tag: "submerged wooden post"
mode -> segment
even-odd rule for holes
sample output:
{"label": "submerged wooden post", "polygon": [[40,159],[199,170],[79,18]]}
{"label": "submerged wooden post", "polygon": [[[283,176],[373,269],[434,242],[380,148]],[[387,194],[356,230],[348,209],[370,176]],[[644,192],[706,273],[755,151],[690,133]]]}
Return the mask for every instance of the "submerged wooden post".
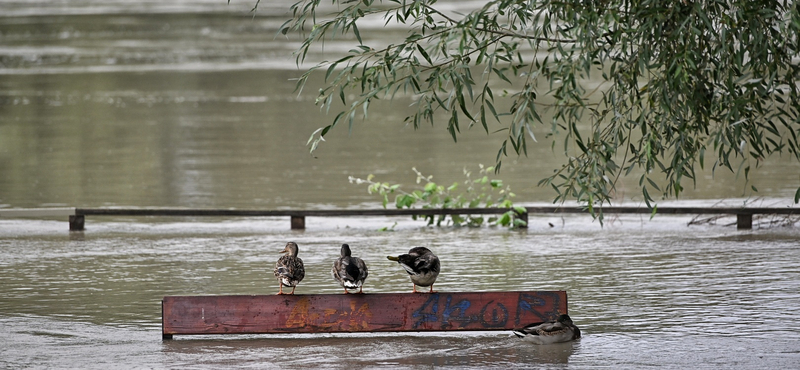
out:
{"label": "submerged wooden post", "polygon": [[70,231],[83,231],[85,228],[85,216],[83,215],[70,215],[69,218]]}
{"label": "submerged wooden post", "polygon": [[747,213],[738,213],[737,216],[737,229],[752,229],[752,224],[753,214]]}
{"label": "submerged wooden post", "polygon": [[210,334],[250,334],[432,331],[508,330],[531,323],[555,319],[559,314],[568,313],[566,291],[519,291],[508,292],[434,293],[430,294],[414,293],[292,295],[181,296],[167,296],[162,299],[162,338],[171,339],[173,335]]}
{"label": "submerged wooden post", "polygon": [[302,216],[290,215],[291,219],[290,221],[292,230],[301,229],[305,229],[305,218],[306,217]]}
{"label": "submerged wooden post", "polygon": [[528,228],[528,211],[521,213],[516,213],[516,217],[523,221],[524,221],[524,225],[517,226],[520,228]]}

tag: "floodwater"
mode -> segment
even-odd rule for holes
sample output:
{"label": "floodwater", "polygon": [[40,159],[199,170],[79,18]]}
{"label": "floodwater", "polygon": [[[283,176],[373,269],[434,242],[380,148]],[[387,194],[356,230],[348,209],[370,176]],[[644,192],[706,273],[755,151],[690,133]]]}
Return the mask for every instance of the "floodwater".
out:
{"label": "floodwater", "polygon": [[[529,229],[431,227],[405,218],[308,218],[306,231],[290,231],[288,218],[186,218],[88,217],[85,232],[69,232],[66,219],[0,219],[0,368],[413,368],[798,368],[800,356],[800,227],[769,226],[768,218],[749,231],[737,231],[729,218],[689,226],[692,216],[607,216],[604,227],[585,216],[531,215]],[[290,79],[300,74],[291,55],[297,40],[273,37],[287,15],[288,1],[262,2],[254,18],[248,1],[100,1],[0,1],[0,207],[177,207],[262,209],[293,208],[376,208],[378,199],[346,179],[376,174],[379,180],[414,185],[413,166],[442,183],[464,180],[461,169],[478,163],[491,164],[502,137],[471,130],[455,145],[442,126],[415,131],[401,124],[407,102],[380,105],[368,123],[359,122],[352,133],[336,129],[314,157],[305,146],[309,134],[332,118],[314,107],[314,87],[297,94]],[[428,246],[440,256],[444,268],[436,287],[441,291],[567,290],[570,314],[585,334],[579,342],[540,347],[518,341],[508,332],[207,336],[161,341],[160,300],[165,295],[272,294],[278,290],[270,269],[288,240],[298,242],[308,275],[297,290],[299,294],[339,293],[328,272],[342,242],[371,265],[366,293],[411,291],[404,272],[384,257],[417,245]],[[788,159],[777,159],[757,168],[749,185],[732,174],[703,172],[678,204],[788,206],[800,180],[800,166]],[[500,177],[511,186],[521,204],[544,204],[554,195],[534,184],[560,161],[543,139],[526,157],[507,159]],[[639,204],[634,180],[619,187],[620,202]],[[378,41],[398,30],[377,28],[362,34]],[[347,50],[341,43],[330,43],[328,51]]]}
{"label": "floodwater", "polygon": [[[654,366],[669,368],[796,368],[800,361],[800,255],[798,227],[741,232],[726,226],[688,227],[683,217],[661,217],[657,223],[639,219],[620,219],[602,229],[578,215],[558,220],[540,216],[531,218],[535,227],[525,232],[486,228],[423,228],[409,220],[310,219],[306,231],[289,231],[287,220],[97,221],[84,233],[68,233],[64,221],[4,221],[0,226],[2,237],[0,304],[2,367],[81,368],[185,368],[251,367],[256,368],[394,368],[448,366],[456,368],[640,368]],[[161,342],[159,300],[166,295],[266,294],[278,292],[270,270],[286,240],[298,241],[308,274],[297,290],[297,294],[340,293],[328,272],[341,242],[347,242],[371,267],[366,293],[411,291],[405,272],[384,256],[406,250],[409,245],[427,245],[441,257],[443,269],[436,290],[445,291],[567,290],[570,314],[585,333],[581,341],[553,346],[538,346],[519,341],[508,332],[493,332],[355,335],[280,335],[177,337]],[[376,232],[378,226],[399,221],[395,232]]]}

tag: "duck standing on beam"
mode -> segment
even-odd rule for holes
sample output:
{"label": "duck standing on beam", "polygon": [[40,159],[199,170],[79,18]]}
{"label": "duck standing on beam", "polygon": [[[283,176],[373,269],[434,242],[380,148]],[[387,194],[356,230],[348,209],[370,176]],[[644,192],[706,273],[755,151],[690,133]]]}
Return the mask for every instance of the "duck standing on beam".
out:
{"label": "duck standing on beam", "polygon": [[362,289],[365,280],[368,276],[368,270],[364,261],[360,258],[351,256],[351,251],[348,244],[342,244],[340,252],[340,256],[334,263],[331,272],[333,277],[344,289],[345,294],[348,294],[348,289],[359,289],[359,293],[363,293]]}
{"label": "duck standing on beam", "polygon": [[288,242],[285,247],[280,253],[288,253],[279,258],[274,269],[274,274],[279,282],[279,295],[285,294],[281,291],[284,286],[293,288],[290,294],[294,294],[295,289],[299,282],[303,280],[305,273],[303,262],[298,256],[298,245],[293,242]]}
{"label": "duck standing on beam", "polygon": [[439,275],[440,269],[440,262],[438,257],[431,252],[428,248],[422,247],[416,247],[409,250],[408,254],[403,254],[396,257],[392,256],[387,256],[388,259],[399,263],[408,273],[413,285],[413,292],[417,293],[415,286],[430,287],[429,293],[433,293],[433,285]]}

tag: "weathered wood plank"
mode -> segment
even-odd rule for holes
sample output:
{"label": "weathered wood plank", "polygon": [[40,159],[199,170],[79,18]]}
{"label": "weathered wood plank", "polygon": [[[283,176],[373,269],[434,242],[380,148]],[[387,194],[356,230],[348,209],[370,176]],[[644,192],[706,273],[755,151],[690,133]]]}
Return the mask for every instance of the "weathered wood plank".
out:
{"label": "weathered wood plank", "polygon": [[339,216],[388,216],[421,215],[484,214],[502,214],[512,209],[506,208],[469,208],[447,209],[343,209],[321,210],[248,210],[226,209],[191,209],[169,208],[76,208],[76,214],[83,215],[126,216],[248,216],[286,216],[299,217],[318,216],[322,217]]}
{"label": "weathered wood plank", "polygon": [[[446,209],[344,209],[322,210],[248,210],[226,209],[191,209],[169,208],[76,208],[74,214],[81,215],[130,216],[279,216],[313,217],[350,216],[379,216],[432,215],[501,214],[513,209],[505,208],[468,208]],[[800,208],[778,207],[659,207],[656,214],[786,214],[800,214]],[[523,207],[531,214],[587,213],[585,207],[566,207],[550,206],[548,207]],[[645,207],[599,207],[595,209],[605,213],[624,214],[649,214],[653,211]]]}
{"label": "weathered wood plank", "polygon": [[[228,217],[234,216],[255,217],[291,217],[291,229],[305,229],[305,217],[368,216],[394,216],[477,215],[501,214],[513,210],[508,208],[469,208],[447,209],[345,209],[323,210],[257,210],[211,209],[157,208],[53,208],[49,209],[0,209],[0,217],[13,217],[70,216],[70,230],[84,230],[85,216],[176,216],[199,217],[205,216]],[[721,214],[736,215],[739,230],[752,228],[752,215],[762,214],[785,215],[800,215],[800,207],[658,207],[657,214]],[[527,213],[517,214],[518,219],[527,221],[530,214],[575,214],[588,212],[584,207],[570,207],[546,206],[544,207],[524,207]],[[596,210],[609,214],[651,214],[652,210],[645,207],[601,207]]]}
{"label": "weathered wood plank", "polygon": [[12,209],[0,209],[0,218],[14,218],[18,217],[22,218],[27,217],[54,217],[71,216],[76,214],[76,208],[61,207],[63,208],[40,208],[18,209],[10,208]]}
{"label": "weathered wood plank", "polygon": [[[727,214],[731,215],[746,214],[771,214],[794,215],[800,215],[800,207],[796,208],[784,207],[658,207],[656,215],[671,214]],[[652,210],[645,207],[640,207],[609,206],[605,207],[595,207],[596,211],[611,214],[651,214]],[[588,211],[583,207],[525,207],[529,214],[566,213],[587,213]]]}
{"label": "weathered wood plank", "polygon": [[162,326],[164,338],[169,339],[174,335],[207,334],[248,334],[374,332],[481,330],[508,330],[533,322],[555,319],[559,313],[567,313],[567,297],[565,291],[518,291],[514,292],[486,292],[415,294],[409,293],[293,295],[176,296],[165,296],[162,302]]}

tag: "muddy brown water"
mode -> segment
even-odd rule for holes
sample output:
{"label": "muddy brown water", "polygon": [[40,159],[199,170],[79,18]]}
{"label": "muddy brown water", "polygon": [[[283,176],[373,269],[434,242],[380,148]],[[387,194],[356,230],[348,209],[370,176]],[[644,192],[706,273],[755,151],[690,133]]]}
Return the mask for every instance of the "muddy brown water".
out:
{"label": "muddy brown water", "polygon": [[[291,231],[286,218],[199,218],[89,217],[84,232],[70,233],[65,219],[0,219],[0,368],[144,368],[606,368],[794,368],[800,364],[800,233],[797,226],[736,231],[731,219],[688,227],[691,216],[609,216],[604,227],[584,216],[532,215],[530,229],[429,227],[405,218],[308,218],[306,231]],[[368,123],[358,122],[352,133],[336,129],[315,157],[308,154],[305,143],[311,132],[332,118],[314,107],[313,87],[298,95],[290,78],[300,75],[290,54],[296,41],[273,37],[290,2],[269,2],[253,19],[247,2],[199,1],[171,3],[81,0],[67,3],[0,1],[0,208],[65,206],[94,207],[301,208],[376,208],[378,199],[346,179],[376,174],[379,180],[414,185],[413,166],[443,184],[464,181],[463,168],[492,163],[502,137],[472,129],[455,145],[443,127],[424,127],[418,132],[401,124],[407,101],[379,105]],[[416,245],[428,246],[442,258],[442,274],[436,288],[445,291],[567,290],[570,314],[585,334],[579,342],[540,347],[520,342],[507,332],[178,337],[161,342],[159,302],[164,295],[271,294],[278,290],[270,272],[280,250],[289,239],[298,242],[309,273],[297,291],[306,294],[340,292],[328,272],[343,242],[370,264],[367,293],[411,291],[404,272],[385,258]],[[703,172],[678,204],[788,206],[798,184],[798,163],[778,158],[755,171],[756,194],[735,174]],[[524,158],[510,158],[499,175],[524,204],[547,204],[554,194],[534,185],[560,162],[544,139]],[[618,191],[623,202],[638,204],[636,180],[625,180]],[[372,29],[368,37],[378,39],[398,30]]]}

